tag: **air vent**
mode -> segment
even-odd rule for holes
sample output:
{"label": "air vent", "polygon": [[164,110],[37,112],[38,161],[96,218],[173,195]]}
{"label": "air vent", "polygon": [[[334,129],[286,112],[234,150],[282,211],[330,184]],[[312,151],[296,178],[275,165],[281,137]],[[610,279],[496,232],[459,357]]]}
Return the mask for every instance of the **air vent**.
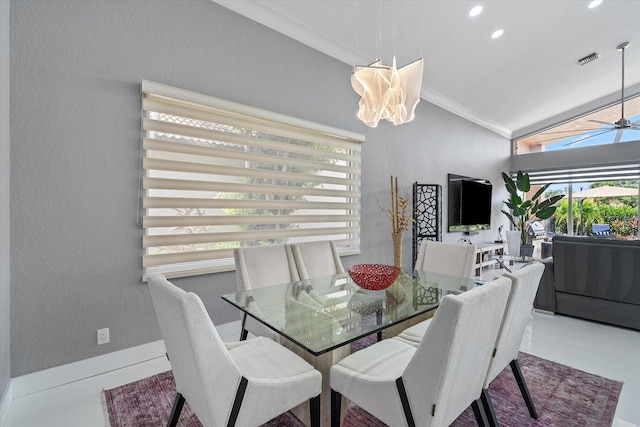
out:
{"label": "air vent", "polygon": [[594,52],[582,58],[576,60],[577,64],[582,66],[593,61],[597,59],[601,56],[598,52]]}

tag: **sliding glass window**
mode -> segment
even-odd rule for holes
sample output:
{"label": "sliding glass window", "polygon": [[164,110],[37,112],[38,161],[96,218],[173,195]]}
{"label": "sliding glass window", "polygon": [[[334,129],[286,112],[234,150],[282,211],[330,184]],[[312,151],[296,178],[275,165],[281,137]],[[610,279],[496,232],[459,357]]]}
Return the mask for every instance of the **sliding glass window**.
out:
{"label": "sliding glass window", "polygon": [[532,179],[532,191],[536,191],[539,185],[552,183],[545,193],[543,199],[559,194],[566,196],[558,202],[555,215],[543,222],[549,236],[564,235],[604,236],[631,239],[638,239],[638,203],[640,191],[640,167],[637,165],[617,168],[585,168],[578,170],[529,171]]}

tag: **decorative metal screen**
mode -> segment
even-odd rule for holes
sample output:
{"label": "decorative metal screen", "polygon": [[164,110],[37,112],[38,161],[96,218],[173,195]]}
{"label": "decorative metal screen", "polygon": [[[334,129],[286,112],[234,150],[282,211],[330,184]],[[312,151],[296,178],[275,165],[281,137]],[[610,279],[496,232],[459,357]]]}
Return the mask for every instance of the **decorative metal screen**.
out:
{"label": "decorative metal screen", "polygon": [[438,241],[442,241],[442,218],[442,186],[435,184],[418,184],[417,182],[413,184],[413,252],[412,265],[415,265],[420,245],[423,239]]}

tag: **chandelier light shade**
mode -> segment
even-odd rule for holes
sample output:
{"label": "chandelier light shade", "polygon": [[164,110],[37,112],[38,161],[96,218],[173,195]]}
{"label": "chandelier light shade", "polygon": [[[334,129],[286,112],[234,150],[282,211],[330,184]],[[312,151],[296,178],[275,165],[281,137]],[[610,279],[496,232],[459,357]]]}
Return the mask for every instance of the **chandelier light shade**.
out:
{"label": "chandelier light shade", "polygon": [[420,92],[422,83],[423,67],[423,58],[417,60],[399,69],[396,66],[395,56],[391,66],[384,65],[378,60],[367,66],[355,66],[351,79],[352,87],[361,96],[357,117],[368,126],[377,127],[379,120],[384,119],[398,125],[412,121],[415,116],[415,109],[420,99]]}

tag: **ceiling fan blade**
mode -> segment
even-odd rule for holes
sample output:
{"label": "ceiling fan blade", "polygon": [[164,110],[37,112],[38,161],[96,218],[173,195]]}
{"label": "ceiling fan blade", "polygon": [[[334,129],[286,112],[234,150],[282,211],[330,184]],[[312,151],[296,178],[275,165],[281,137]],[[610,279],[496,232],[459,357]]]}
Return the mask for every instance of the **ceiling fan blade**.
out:
{"label": "ceiling fan blade", "polygon": [[[574,137],[570,135],[557,135],[555,136],[549,135],[549,138],[537,141],[535,142],[539,144],[543,144],[547,145],[551,143],[558,142],[565,140],[569,138],[570,138]],[[584,137],[593,136],[590,134],[588,134]],[[609,130],[606,131],[607,133]],[[602,132],[603,134],[605,131]],[[596,134],[597,135],[592,135],[594,136],[598,135]]]}
{"label": "ceiling fan blade", "polygon": [[566,136],[557,136],[538,141],[537,142],[538,144],[551,143],[560,141],[567,138]]}
{"label": "ceiling fan blade", "polygon": [[[551,135],[555,134],[576,133],[585,133],[599,131],[605,130],[602,128],[594,128],[592,129],[578,129],[562,131],[546,132],[540,133],[540,135]],[[610,128],[613,129],[615,128]]]}
{"label": "ceiling fan blade", "polygon": [[603,124],[613,126],[616,124],[608,122],[607,122],[596,120],[589,120],[589,122],[591,122]]}
{"label": "ceiling fan blade", "polygon": [[622,137],[622,135],[625,129],[618,129],[616,133],[615,140],[614,138],[614,143],[619,143]]}
{"label": "ceiling fan blade", "polygon": [[607,129],[607,130],[597,133],[589,135],[587,135],[581,138],[579,138],[566,144],[563,145],[565,146],[569,146],[574,145],[580,143],[597,136],[604,134],[613,130],[615,129]]}

